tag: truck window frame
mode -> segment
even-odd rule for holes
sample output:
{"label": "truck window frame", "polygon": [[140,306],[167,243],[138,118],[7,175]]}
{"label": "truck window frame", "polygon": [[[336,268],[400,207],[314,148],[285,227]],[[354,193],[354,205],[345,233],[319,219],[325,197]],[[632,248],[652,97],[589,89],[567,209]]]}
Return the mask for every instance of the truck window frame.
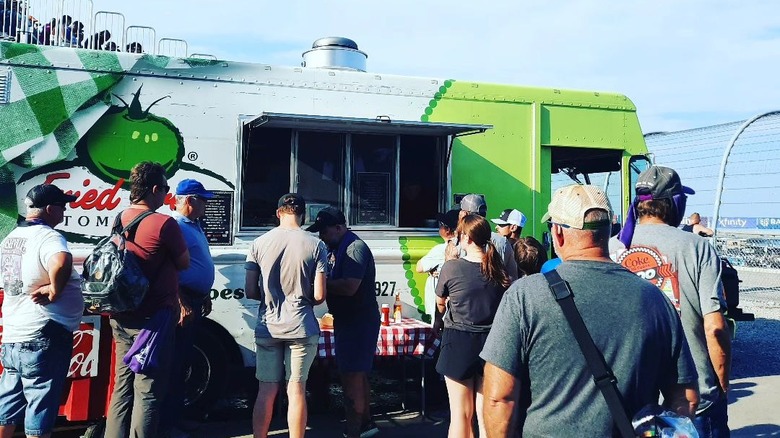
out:
{"label": "truck window frame", "polygon": [[[347,217],[348,226],[363,230],[428,230],[437,228],[436,213],[445,209],[451,192],[449,159],[453,140],[456,136],[483,132],[493,126],[409,121],[392,121],[384,116],[372,119],[269,113],[264,113],[257,117],[243,116],[240,122],[238,169],[239,180],[235,215],[239,218],[237,232],[247,232],[268,230],[276,225],[275,206],[270,205],[286,192],[301,193],[307,201],[305,224],[311,224],[320,209],[330,205],[341,209]],[[312,147],[308,142],[316,144],[318,137],[329,140],[322,146],[330,148],[340,144],[340,158],[342,162],[329,163],[339,177],[335,183],[341,186],[338,193],[334,194],[332,188],[333,182],[327,181],[322,186],[331,185],[329,197],[307,196],[307,192],[323,192],[323,187],[301,187],[301,176],[305,180],[318,173],[311,169],[311,156],[316,158],[317,150],[307,159]],[[260,163],[258,155],[274,149],[272,169],[283,169],[285,158],[289,171],[289,178],[284,180],[283,172],[274,172],[278,181],[266,181],[265,187],[274,187],[264,192],[280,192],[259,194],[257,181],[251,178],[263,178],[253,163]],[[373,191],[381,193],[385,187],[386,197],[379,196],[373,201],[381,203],[385,198],[386,207],[372,209],[357,201],[358,179],[373,185]],[[383,144],[374,153],[384,157],[384,162],[371,162],[364,172],[359,172],[357,162],[361,154],[372,147],[372,139]],[[433,169],[433,175],[416,169],[417,178],[426,182],[405,184],[413,175],[407,170],[414,167],[415,157],[408,152],[413,149],[417,152],[424,151],[417,156]],[[410,207],[413,201],[401,198],[403,190],[404,197],[419,195],[422,202],[416,204],[428,207],[421,213]],[[276,146],[263,145],[265,134],[270,138],[276,137]],[[280,131],[289,134],[289,156],[286,141]],[[380,172],[371,172],[378,164]],[[384,184],[381,175],[387,175]]]}

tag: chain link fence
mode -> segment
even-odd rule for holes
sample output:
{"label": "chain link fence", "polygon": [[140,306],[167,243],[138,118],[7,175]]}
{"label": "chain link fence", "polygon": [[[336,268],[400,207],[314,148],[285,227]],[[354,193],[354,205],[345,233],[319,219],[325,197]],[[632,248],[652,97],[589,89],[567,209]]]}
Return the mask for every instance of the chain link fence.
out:
{"label": "chain link fence", "polygon": [[[768,113],[748,122],[742,121],[683,131],[647,134],[645,138],[649,151],[654,155],[655,163],[673,168],[680,174],[683,184],[696,190],[696,194],[688,197],[687,214],[698,212],[702,218],[702,224],[714,230],[716,234],[713,242],[721,255],[729,260],[737,270],[742,281],[740,288],[741,292],[780,291],[780,196],[776,196],[780,188],[780,114]],[[718,210],[718,186],[722,176],[722,186]],[[724,161],[724,155],[733,141],[733,147]]]}

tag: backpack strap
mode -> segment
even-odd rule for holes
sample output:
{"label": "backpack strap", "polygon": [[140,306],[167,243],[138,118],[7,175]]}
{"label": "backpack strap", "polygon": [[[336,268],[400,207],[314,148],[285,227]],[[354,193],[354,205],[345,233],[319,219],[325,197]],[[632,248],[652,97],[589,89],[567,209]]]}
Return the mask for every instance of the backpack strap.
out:
{"label": "backpack strap", "polygon": [[121,217],[124,211],[119,213],[116,218],[112,229],[114,233],[120,234],[124,236],[125,233],[131,231],[145,218],[155,212],[148,210],[140,214],[129,223],[123,228],[121,226]]}
{"label": "backpack strap", "polygon": [[593,341],[587,328],[575,304],[570,286],[560,276],[556,270],[551,270],[543,274],[548,283],[553,296],[560,307],[579,345],[594,379],[596,385],[602,394],[612,415],[614,423],[623,438],[636,437],[631,421],[626,411],[622,396],[617,387],[617,380]]}

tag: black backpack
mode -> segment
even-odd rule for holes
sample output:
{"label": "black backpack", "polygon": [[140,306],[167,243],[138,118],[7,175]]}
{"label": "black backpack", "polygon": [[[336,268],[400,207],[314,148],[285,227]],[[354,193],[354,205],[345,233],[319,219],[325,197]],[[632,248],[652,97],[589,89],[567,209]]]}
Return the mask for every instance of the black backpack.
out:
{"label": "black backpack", "polygon": [[132,311],[136,310],[144,298],[149,288],[149,280],[142,271],[134,254],[126,249],[125,233],[133,231],[143,219],[152,214],[152,211],[146,211],[138,216],[125,227],[121,226],[121,212],[116,218],[110,235],[99,242],[91,253],[84,261],[81,285],[86,310],[91,313],[104,313],[113,314]]}

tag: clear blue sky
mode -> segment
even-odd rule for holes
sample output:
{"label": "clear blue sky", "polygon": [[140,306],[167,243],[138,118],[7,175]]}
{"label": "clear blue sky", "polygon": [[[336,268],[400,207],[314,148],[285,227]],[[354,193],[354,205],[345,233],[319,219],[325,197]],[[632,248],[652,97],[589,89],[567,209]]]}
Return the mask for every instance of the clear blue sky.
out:
{"label": "clear blue sky", "polygon": [[780,107],[780,87],[776,86],[780,64],[780,5],[777,1],[665,0],[617,2],[613,0],[582,0],[540,1],[496,0],[488,2],[416,1],[369,2],[362,0],[322,1],[299,1],[233,0],[220,2],[197,0],[137,0],[130,2],[94,0],[96,10],[117,10],[126,16],[128,24],[155,26],[158,37],[180,37],[188,40],[191,52],[211,53],[223,59],[299,66],[302,52],[318,37],[336,35],[353,38],[368,55],[368,69],[373,72],[464,79],[504,83],[619,92],[628,95],[638,107],[643,131],[676,130],[744,119],[756,113]]}

